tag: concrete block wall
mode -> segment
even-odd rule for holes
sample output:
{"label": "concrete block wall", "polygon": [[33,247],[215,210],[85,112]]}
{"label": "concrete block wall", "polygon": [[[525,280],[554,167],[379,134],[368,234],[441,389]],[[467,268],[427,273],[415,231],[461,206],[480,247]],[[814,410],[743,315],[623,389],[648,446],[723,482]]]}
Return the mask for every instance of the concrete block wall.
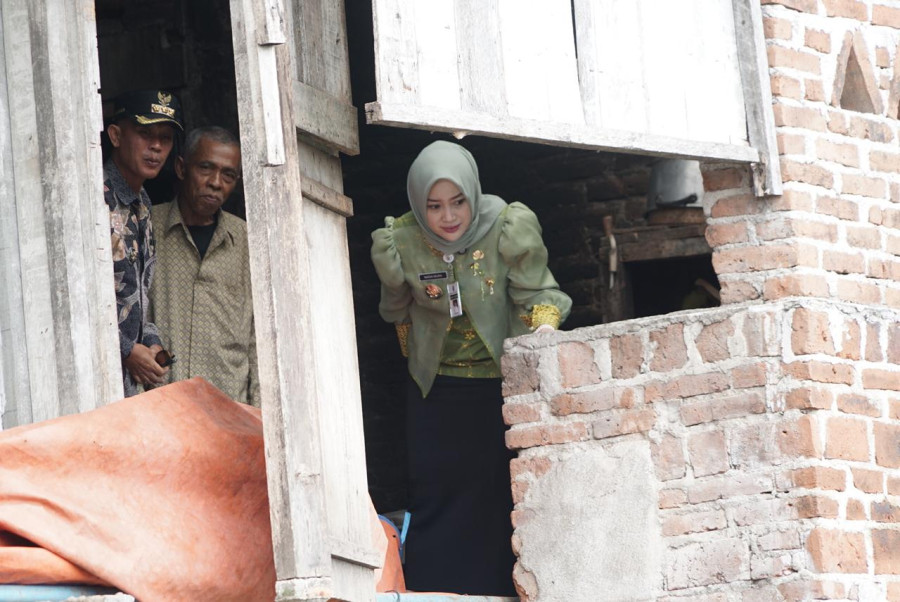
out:
{"label": "concrete block wall", "polygon": [[517,584],[524,601],[589,600],[641,600],[739,602],[811,600],[900,601],[900,149],[900,2],[893,0],[762,0],[784,188],[782,197],[753,198],[744,169],[706,169],[708,234],[724,306],[508,341],[504,365],[508,445],[520,453],[512,466]]}
{"label": "concrete block wall", "polygon": [[852,303],[796,298],[765,304],[740,304],[604,325],[539,338],[527,337],[508,341],[504,364],[508,446],[520,451],[512,466],[517,584],[524,601],[573,600],[640,600],[746,602],[753,600],[900,600],[900,311],[884,309],[876,313]]}

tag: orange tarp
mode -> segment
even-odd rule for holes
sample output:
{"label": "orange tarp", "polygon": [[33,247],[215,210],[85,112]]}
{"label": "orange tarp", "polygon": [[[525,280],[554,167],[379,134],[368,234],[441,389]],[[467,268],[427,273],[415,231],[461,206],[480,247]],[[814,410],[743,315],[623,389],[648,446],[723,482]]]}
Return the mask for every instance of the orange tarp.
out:
{"label": "orange tarp", "polygon": [[83,583],[112,585],[144,602],[165,601],[258,601],[274,599],[275,575],[271,539],[260,411],[234,402],[204,380],[194,379],[174,384],[88,412],[0,432],[0,583],[30,584]]}

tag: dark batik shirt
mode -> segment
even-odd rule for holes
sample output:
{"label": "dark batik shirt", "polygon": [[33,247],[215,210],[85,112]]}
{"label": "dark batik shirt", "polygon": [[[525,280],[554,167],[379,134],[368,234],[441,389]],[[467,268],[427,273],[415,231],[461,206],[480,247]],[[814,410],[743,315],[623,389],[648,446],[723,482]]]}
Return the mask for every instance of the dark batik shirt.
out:
{"label": "dark batik shirt", "polygon": [[139,393],[138,386],[124,365],[124,361],[130,354],[135,344],[140,343],[149,346],[161,343],[157,327],[149,321],[149,292],[156,260],[156,245],[150,218],[150,199],[143,187],[138,194],[130,188],[112,160],[108,160],[104,166],[104,197],[110,212],[111,242],[117,310],[125,395],[130,396]]}

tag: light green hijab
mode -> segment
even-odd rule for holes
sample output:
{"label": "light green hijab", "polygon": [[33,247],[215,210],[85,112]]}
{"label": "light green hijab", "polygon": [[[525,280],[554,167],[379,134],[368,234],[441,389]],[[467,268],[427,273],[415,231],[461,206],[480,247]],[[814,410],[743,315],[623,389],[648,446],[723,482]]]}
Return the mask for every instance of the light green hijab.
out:
{"label": "light green hijab", "polygon": [[[460,145],[445,141],[436,141],[425,147],[419,154],[410,167],[407,183],[407,189],[410,205],[416,219],[429,243],[434,247],[444,253],[455,253],[471,247],[488,233],[500,213],[507,205],[503,199],[494,195],[482,194],[477,165],[471,153]],[[456,242],[448,242],[429,228],[425,216],[428,195],[435,183],[443,178],[456,185],[471,205],[472,221],[468,228]]]}

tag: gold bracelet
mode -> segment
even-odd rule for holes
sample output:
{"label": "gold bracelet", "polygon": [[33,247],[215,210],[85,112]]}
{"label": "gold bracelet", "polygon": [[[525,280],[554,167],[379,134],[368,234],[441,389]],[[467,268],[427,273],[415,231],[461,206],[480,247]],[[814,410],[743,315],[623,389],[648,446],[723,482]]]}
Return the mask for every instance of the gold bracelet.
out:
{"label": "gold bracelet", "polygon": [[553,305],[535,305],[532,307],[531,324],[531,328],[534,329],[546,323],[556,329],[560,326],[561,314],[559,309]]}

